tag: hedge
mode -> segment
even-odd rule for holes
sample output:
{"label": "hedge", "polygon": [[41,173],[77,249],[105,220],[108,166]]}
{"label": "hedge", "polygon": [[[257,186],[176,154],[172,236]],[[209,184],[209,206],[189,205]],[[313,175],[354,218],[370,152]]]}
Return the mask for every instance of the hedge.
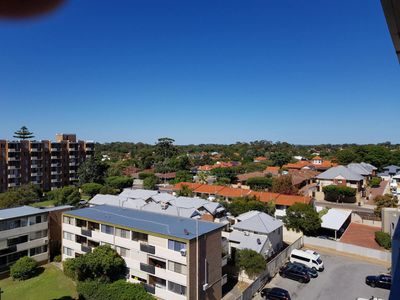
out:
{"label": "hedge", "polygon": [[376,232],[375,233],[375,239],[378,244],[386,249],[391,249],[391,238],[389,234],[384,232],[378,231]]}
{"label": "hedge", "polygon": [[356,201],[356,189],[349,187],[345,186],[329,185],[322,188],[325,195],[325,200],[333,202],[348,203],[355,203]]}

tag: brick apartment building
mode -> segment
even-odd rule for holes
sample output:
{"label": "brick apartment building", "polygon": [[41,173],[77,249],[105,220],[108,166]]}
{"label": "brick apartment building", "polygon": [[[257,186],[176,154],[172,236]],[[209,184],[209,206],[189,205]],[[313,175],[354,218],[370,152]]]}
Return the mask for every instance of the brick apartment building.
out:
{"label": "brick apartment building", "polygon": [[0,192],[5,192],[8,188],[17,187],[24,184],[32,183],[38,185],[42,190],[46,191],[72,184],[78,180],[77,171],[80,164],[86,159],[94,155],[94,143],[77,140],[75,134],[57,134],[55,143],[49,140],[33,141],[26,140],[12,141],[0,140]]}

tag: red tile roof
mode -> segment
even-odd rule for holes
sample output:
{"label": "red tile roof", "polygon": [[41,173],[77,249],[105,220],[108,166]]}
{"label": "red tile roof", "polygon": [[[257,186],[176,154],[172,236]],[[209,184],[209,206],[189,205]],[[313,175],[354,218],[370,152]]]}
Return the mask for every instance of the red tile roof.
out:
{"label": "red tile roof", "polygon": [[188,188],[192,190],[192,191],[201,186],[203,184],[198,183],[182,182],[175,184],[174,188],[172,189],[176,190],[180,190],[184,185],[190,187]]}
{"label": "red tile roof", "polygon": [[250,196],[255,196],[259,201],[266,202],[275,201],[278,197],[280,195],[279,193],[263,192],[251,191]]}
{"label": "red tile roof", "polygon": [[218,194],[218,192],[224,188],[226,187],[224,186],[214,185],[210,185],[204,184],[202,185],[201,185],[194,190],[194,192],[198,193],[213,194]]}
{"label": "red tile roof", "polygon": [[238,181],[242,181],[240,182],[246,181],[250,178],[259,177],[263,177],[266,175],[262,172],[252,172],[248,173],[242,174],[237,175]]}
{"label": "red tile roof", "polygon": [[224,188],[219,191],[218,190],[218,195],[230,198],[244,197],[249,195],[251,192],[251,190],[247,189],[234,188],[228,187],[224,187]]}
{"label": "red tile roof", "polygon": [[267,160],[267,158],[263,156],[260,156],[253,159],[256,161],[263,161]]}
{"label": "red tile roof", "polygon": [[296,203],[301,203],[310,204],[311,200],[311,198],[306,196],[290,195],[282,194],[281,193],[275,202],[277,205],[281,205],[290,206]]}
{"label": "red tile roof", "polygon": [[268,174],[269,173],[273,175],[278,175],[279,173],[280,168],[278,167],[273,166],[269,166],[264,170],[265,171],[263,172]]}

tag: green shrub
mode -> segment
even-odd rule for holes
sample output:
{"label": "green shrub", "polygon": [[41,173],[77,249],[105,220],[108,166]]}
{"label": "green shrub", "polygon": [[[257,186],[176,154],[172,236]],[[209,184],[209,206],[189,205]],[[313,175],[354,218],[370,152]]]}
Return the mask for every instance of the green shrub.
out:
{"label": "green shrub", "polygon": [[99,193],[102,194],[109,194],[114,195],[119,194],[120,191],[119,190],[107,185],[105,185],[100,189]]}
{"label": "green shrub", "polygon": [[391,249],[391,238],[389,234],[384,232],[378,231],[376,232],[375,233],[375,239],[378,244],[386,249]]}
{"label": "green shrub", "polygon": [[122,189],[127,187],[131,187],[133,183],[133,178],[125,176],[112,176],[105,179],[106,184],[113,188],[118,189]]}
{"label": "green shrub", "polygon": [[53,259],[54,262],[61,262],[61,255],[56,255]]}
{"label": "green shrub", "polygon": [[253,250],[248,249],[244,249],[242,250],[237,250],[235,259],[236,263],[236,265],[240,270],[244,270],[249,277],[252,278],[256,277],[256,276],[266,269],[266,262],[263,256],[257,252]]}
{"label": "green shrub", "polygon": [[251,189],[256,190],[262,190],[273,187],[272,186],[272,181],[273,183],[272,177],[252,177],[254,178],[249,178],[247,181],[247,185],[249,185]]}
{"label": "green shrub", "polygon": [[142,172],[138,174],[139,178],[139,179],[143,180],[147,178],[147,177],[154,176],[154,173],[148,172]]}
{"label": "green shrub", "polygon": [[370,186],[374,188],[374,187],[378,187],[380,186],[381,178],[379,177],[374,177],[370,180],[369,184]]}
{"label": "green shrub", "polygon": [[144,287],[139,284],[130,283],[124,280],[119,280],[112,283],[104,283],[96,280],[92,281],[79,282],[77,286],[77,291],[81,298],[88,300],[151,300],[155,298],[149,294],[145,291]]}
{"label": "green shrub", "polygon": [[333,202],[348,203],[355,203],[356,201],[356,189],[349,187],[345,186],[329,185],[322,188],[325,195],[325,200]]}
{"label": "green shrub", "polygon": [[30,278],[36,273],[38,265],[36,261],[30,257],[26,256],[17,260],[15,264],[11,266],[10,270],[10,274],[13,279],[20,280],[24,280]]}
{"label": "green shrub", "polygon": [[86,183],[81,186],[81,191],[82,189],[83,194],[88,195],[91,197],[92,197],[99,193],[103,185],[96,183]]}

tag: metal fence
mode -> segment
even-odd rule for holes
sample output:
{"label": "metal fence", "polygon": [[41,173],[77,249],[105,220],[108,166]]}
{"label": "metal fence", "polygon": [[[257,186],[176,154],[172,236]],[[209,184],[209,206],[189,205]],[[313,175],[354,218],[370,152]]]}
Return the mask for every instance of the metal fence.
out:
{"label": "metal fence", "polygon": [[253,295],[257,292],[273,277],[278,273],[280,268],[284,265],[289,257],[292,250],[295,249],[299,249],[303,247],[304,243],[303,236],[297,239],[297,240],[287,247],[274,258],[270,261],[267,264],[266,270],[258,276],[256,280],[252,284],[248,286],[236,300],[248,300],[252,299]]}

